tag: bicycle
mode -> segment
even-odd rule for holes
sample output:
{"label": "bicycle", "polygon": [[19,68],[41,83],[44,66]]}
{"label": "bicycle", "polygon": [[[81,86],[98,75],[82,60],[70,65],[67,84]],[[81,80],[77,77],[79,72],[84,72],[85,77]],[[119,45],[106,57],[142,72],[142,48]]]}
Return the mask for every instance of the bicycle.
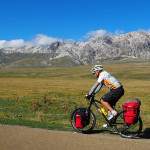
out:
{"label": "bicycle", "polygon": [[[70,117],[71,124],[74,129],[75,130],[80,133],[91,133],[96,124],[96,117],[94,113],[92,112],[91,107],[93,104],[99,112],[104,118],[106,122],[108,127],[114,128],[117,133],[118,134],[122,137],[127,138],[133,138],[137,136],[141,133],[142,129],[142,120],[140,116],[139,115],[138,122],[135,124],[129,124],[125,123],[123,114],[123,110],[119,111],[119,112],[116,110],[118,112],[116,116],[113,119],[109,120],[107,118],[98,106],[97,103],[101,104],[100,102],[94,99],[94,95],[93,95],[90,100],[90,103],[88,107],[81,107],[75,108],[75,109],[71,114],[71,119]],[[88,114],[90,114],[89,120],[90,118],[89,124],[84,127],[83,129],[81,128],[76,128],[75,125],[75,113],[80,111],[83,110]]]}

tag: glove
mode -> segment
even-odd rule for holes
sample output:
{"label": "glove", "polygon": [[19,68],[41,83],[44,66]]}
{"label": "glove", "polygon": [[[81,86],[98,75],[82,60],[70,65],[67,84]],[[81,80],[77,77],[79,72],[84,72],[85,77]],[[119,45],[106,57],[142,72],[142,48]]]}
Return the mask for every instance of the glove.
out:
{"label": "glove", "polygon": [[86,96],[85,94],[85,98],[89,100],[91,97],[91,96],[87,94]]}

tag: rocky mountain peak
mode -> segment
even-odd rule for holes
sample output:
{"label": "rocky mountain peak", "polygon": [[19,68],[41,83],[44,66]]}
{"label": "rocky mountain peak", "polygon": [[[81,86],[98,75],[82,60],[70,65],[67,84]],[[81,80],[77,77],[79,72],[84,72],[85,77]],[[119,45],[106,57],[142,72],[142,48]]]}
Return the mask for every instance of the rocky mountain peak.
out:
{"label": "rocky mountain peak", "polygon": [[[32,56],[30,55],[31,53],[33,57],[38,57],[38,58],[42,57],[42,59],[47,59],[51,60],[60,58],[67,57],[71,58],[72,61],[77,64],[89,64],[96,63],[101,61],[108,60],[129,58],[135,58],[150,59],[150,35],[147,34],[143,32],[131,32],[126,34],[122,34],[118,36],[109,36],[94,38],[92,38],[86,42],[80,42],[69,44],[70,43],[58,42],[52,43],[51,45],[45,46],[39,46],[35,47],[31,46],[27,46],[19,48],[6,48],[0,49],[1,54],[2,56],[7,55],[6,59],[4,60],[8,59],[10,54],[20,53],[21,55],[26,54],[25,56]],[[1,63],[5,63],[2,61],[0,61]],[[19,55],[18,58],[19,60]]]}

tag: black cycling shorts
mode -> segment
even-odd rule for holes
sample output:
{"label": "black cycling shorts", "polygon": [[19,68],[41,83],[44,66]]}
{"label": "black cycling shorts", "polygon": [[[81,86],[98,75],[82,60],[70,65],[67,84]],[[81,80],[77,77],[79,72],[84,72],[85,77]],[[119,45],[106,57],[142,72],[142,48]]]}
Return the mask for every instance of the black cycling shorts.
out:
{"label": "black cycling shorts", "polygon": [[120,88],[110,90],[110,92],[106,93],[101,99],[107,102],[112,106],[115,106],[118,100],[124,95],[124,90],[122,85],[121,87],[118,87]]}

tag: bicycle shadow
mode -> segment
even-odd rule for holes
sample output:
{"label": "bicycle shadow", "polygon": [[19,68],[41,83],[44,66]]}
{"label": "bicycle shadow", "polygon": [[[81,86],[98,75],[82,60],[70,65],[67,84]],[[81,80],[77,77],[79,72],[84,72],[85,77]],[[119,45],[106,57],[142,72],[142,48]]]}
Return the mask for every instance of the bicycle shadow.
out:
{"label": "bicycle shadow", "polygon": [[[104,133],[108,133],[117,135],[116,131],[114,130],[104,129],[106,130],[103,129],[101,130],[93,130],[87,134],[95,134]],[[144,139],[150,139],[150,128],[146,128],[137,138],[139,139],[143,138]]]}
{"label": "bicycle shadow", "polygon": [[116,131],[114,131],[106,129],[101,129],[97,130],[93,130],[87,133],[88,134],[95,134],[104,133],[117,134]]}
{"label": "bicycle shadow", "polygon": [[150,139],[150,128],[146,128],[139,136],[139,138]]}

